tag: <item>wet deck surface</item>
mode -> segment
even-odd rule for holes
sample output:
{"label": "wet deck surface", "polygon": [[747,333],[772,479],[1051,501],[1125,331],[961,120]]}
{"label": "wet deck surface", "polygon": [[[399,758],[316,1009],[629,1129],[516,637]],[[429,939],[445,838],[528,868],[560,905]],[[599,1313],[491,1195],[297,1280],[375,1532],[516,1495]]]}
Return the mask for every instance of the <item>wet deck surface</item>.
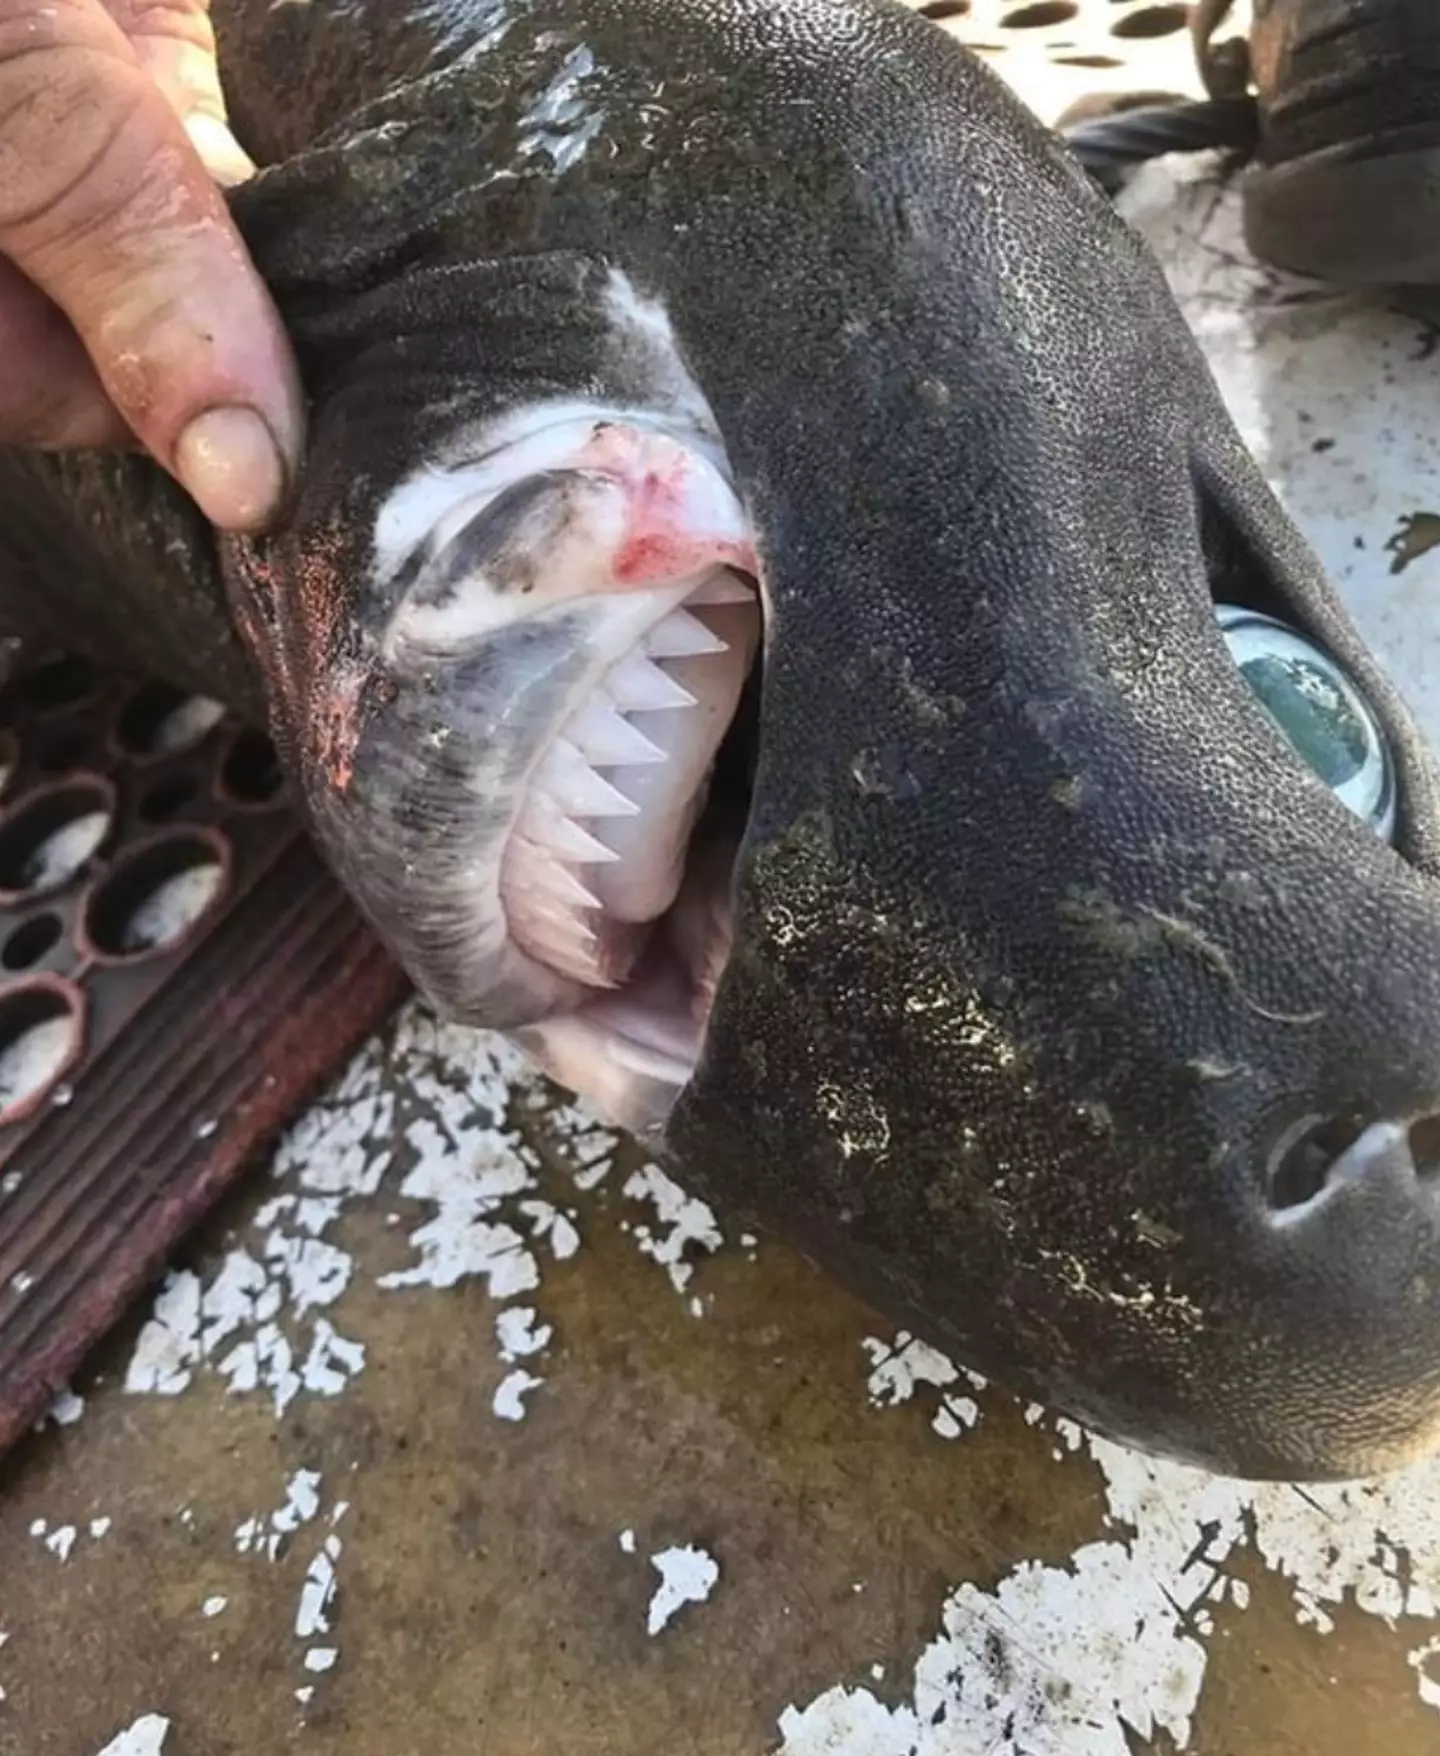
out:
{"label": "wet deck surface", "polygon": [[[436,1028],[413,1009],[368,1050],[209,1230],[46,1428],[0,1469],[0,1748],[4,1756],[449,1755],[607,1752],[630,1756],[1126,1756],[1130,1752],[1417,1756],[1440,1749],[1440,1462],[1380,1484],[1309,1491],[1246,1488],[1134,1458],[1025,1409],[895,1334],[782,1247],[733,1235],[613,1140],[520,1082],[503,1049]],[[1159,247],[1246,434],[1435,736],[1440,740],[1440,476],[1434,447],[1440,356],[1418,324],[1282,282],[1246,262],[1230,197],[1157,171],[1128,205]]]}

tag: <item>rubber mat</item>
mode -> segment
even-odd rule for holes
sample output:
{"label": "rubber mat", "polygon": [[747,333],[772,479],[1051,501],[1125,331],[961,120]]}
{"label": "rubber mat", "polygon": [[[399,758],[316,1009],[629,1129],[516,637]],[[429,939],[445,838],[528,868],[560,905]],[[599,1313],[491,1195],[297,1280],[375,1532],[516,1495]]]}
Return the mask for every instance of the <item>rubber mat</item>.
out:
{"label": "rubber mat", "polygon": [[32,1426],[92,1347],[258,1153],[403,997],[408,985],[323,865],[288,802],[268,739],[209,702],[158,683],[102,673],[82,659],[56,654],[20,670],[0,689],[0,1450]]}

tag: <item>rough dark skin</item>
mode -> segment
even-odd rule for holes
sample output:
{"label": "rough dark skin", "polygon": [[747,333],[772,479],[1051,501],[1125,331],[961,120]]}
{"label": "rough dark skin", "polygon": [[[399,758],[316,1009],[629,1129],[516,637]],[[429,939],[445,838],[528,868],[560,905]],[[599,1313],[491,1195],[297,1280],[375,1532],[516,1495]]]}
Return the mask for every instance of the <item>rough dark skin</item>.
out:
{"label": "rough dark skin", "polygon": [[[417,757],[420,723],[438,704],[471,749],[465,677],[387,671],[377,644],[395,601],[366,582],[375,505],[459,421],[567,387],[633,384],[646,362],[618,357],[594,310],[607,265],[664,300],[689,367],[710,402],[757,538],[768,620],[754,797],[736,878],[737,932],[699,1068],[654,1147],[688,1187],[796,1241],[884,1309],[972,1366],[1126,1441],[1239,1474],[1320,1477],[1382,1470],[1434,1445],[1440,1422],[1440,1197],[1424,1150],[1331,1188],[1293,1224],[1275,1224],[1265,1173],[1273,1142],[1301,1118],[1416,1121],[1440,1109],[1440,794],[1431,757],[1235,433],[1152,258],[1020,105],[950,39],[886,0],[476,0],[397,21],[382,0],[343,9],[219,0],[215,14],[237,136],[268,170],[234,205],[297,344],[313,406],[310,461],[291,520],[267,540],[165,547],[184,504],[141,463],[0,461],[0,622],[53,628],[268,711],[323,848],[422,987],[464,1016],[422,928],[426,860],[443,860],[458,779]],[[1393,743],[1402,800],[1395,849],[1350,815],[1264,725],[1213,624],[1212,598],[1269,608],[1334,652],[1364,689]],[[537,159],[522,119],[577,48],[604,128],[560,175]]]}

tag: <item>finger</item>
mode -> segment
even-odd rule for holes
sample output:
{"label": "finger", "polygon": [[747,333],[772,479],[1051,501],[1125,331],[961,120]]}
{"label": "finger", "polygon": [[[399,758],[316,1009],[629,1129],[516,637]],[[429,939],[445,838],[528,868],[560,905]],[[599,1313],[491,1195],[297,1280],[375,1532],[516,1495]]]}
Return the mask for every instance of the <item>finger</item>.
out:
{"label": "finger", "polygon": [[0,377],[0,443],[46,448],[134,446],[134,437],[111,403],[81,343],[64,314],[10,264],[0,259],[0,358],[7,363]]}
{"label": "finger", "polygon": [[255,173],[255,165],[231,134],[219,71],[208,0],[105,0],[107,10],[130,42],[141,63],[170,102],[211,176],[225,188],[243,182]]}
{"label": "finger", "polygon": [[175,473],[214,522],[234,530],[259,528],[278,512],[297,461],[302,427],[300,393],[289,346],[277,314],[177,116],[112,18],[90,0],[53,0],[41,11],[24,0],[0,0],[0,249],[69,316],[114,406],[147,449]]}

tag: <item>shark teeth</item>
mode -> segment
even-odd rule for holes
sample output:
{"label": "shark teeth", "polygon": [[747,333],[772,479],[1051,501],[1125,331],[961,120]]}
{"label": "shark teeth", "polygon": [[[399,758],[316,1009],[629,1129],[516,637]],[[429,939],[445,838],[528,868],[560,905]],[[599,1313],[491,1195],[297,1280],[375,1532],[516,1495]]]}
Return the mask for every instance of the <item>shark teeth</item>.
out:
{"label": "shark teeth", "polygon": [[570,817],[565,815],[546,794],[536,791],[530,799],[521,824],[522,833],[537,846],[555,858],[574,864],[613,863],[619,856]]}
{"label": "shark teeth", "polygon": [[633,817],[639,813],[639,807],[597,774],[583,753],[566,737],[557,737],[536,769],[535,782],[545,790],[562,813],[568,816],[582,818]]}
{"label": "shark teeth", "polygon": [[582,985],[591,986],[603,980],[606,952],[599,935],[592,926],[561,905],[542,899],[532,902],[526,913],[535,950],[541,951],[548,966]]}
{"label": "shark teeth", "polygon": [[554,861],[540,859],[535,862],[532,881],[547,899],[563,905],[570,910],[598,909],[601,905],[598,898],[583,886],[567,866]]}
{"label": "shark teeth", "polygon": [[676,659],[723,654],[729,650],[728,644],[688,611],[682,608],[673,611],[651,629],[642,642],[645,653],[653,659]]}
{"label": "shark teeth", "polygon": [[615,709],[602,701],[593,700],[572,718],[568,730],[570,738],[595,768],[652,764],[667,761],[667,752],[649,739]]}
{"label": "shark teeth", "polygon": [[687,597],[686,602],[689,607],[710,607],[742,604],[753,605],[755,601],[755,590],[729,568],[717,568]]}
{"label": "shark teeth", "polygon": [[579,958],[594,958],[600,937],[594,927],[560,902],[545,898],[533,898],[529,912],[533,921],[543,929],[547,953],[552,954],[561,951]]}
{"label": "shark teeth", "polygon": [[637,650],[629,653],[613,666],[606,679],[604,691],[621,712],[657,711],[693,707],[698,699],[643,652]]}
{"label": "shark teeth", "polygon": [[[716,743],[739,697],[759,616],[754,592],[727,569],[717,568],[616,662],[576,709],[533,772],[524,807],[510,839],[504,884],[510,931],[530,956],[590,989],[622,988],[643,953],[653,924],[675,897],[683,875],[688,835],[703,795]],[[733,641],[718,636],[701,616],[712,610],[729,633],[742,606],[750,606],[753,619]]]}

